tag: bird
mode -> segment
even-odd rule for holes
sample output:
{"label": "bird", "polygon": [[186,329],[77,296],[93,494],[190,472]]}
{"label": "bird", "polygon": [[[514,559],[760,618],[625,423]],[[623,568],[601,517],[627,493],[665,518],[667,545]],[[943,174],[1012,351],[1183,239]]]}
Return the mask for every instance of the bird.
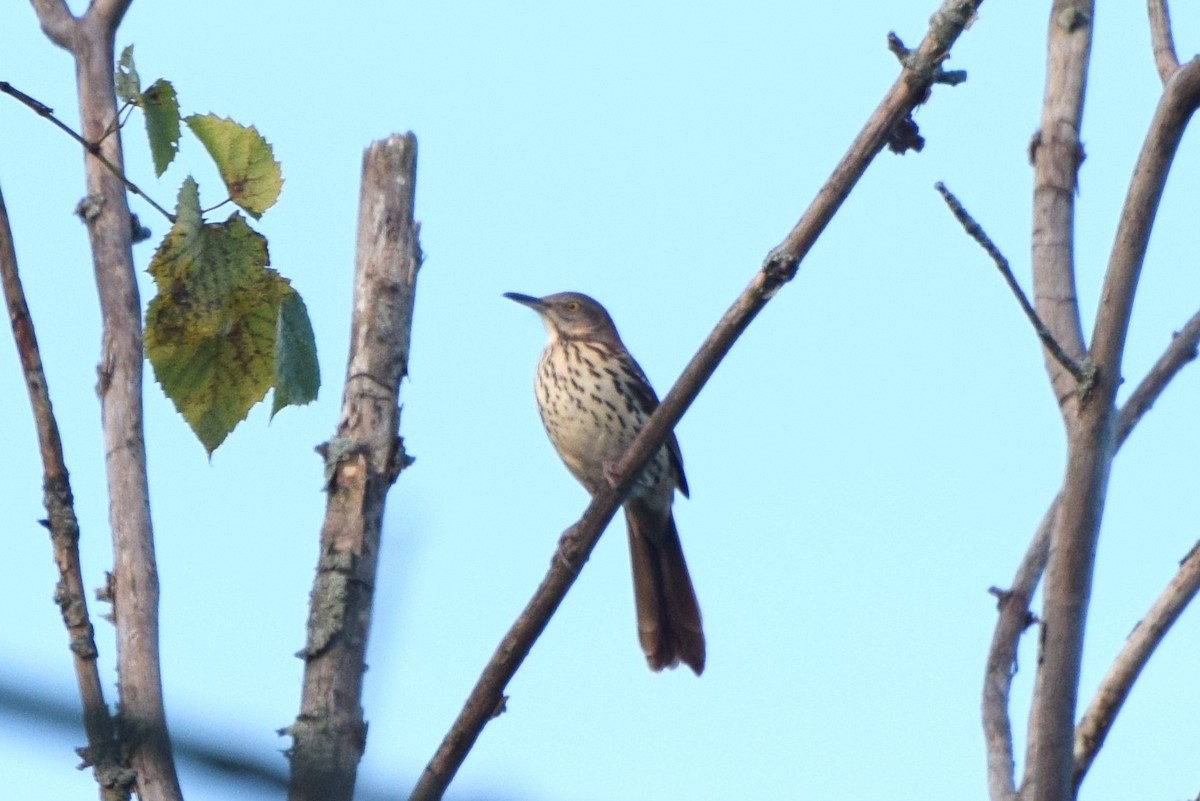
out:
{"label": "bird", "polygon": [[[503,296],[538,312],[549,336],[534,373],[537,408],[549,439],[569,471],[593,496],[610,483],[611,471],[660,402],[642,369],[626,348],[608,312],[597,300],[576,291],[537,297],[511,292]],[[685,663],[698,677],[705,667],[706,649],[700,610],[672,512],[675,490],[687,497],[689,492],[678,441],[673,432],[634,482],[623,504],[630,550],[639,640],[650,668],[656,672]]]}

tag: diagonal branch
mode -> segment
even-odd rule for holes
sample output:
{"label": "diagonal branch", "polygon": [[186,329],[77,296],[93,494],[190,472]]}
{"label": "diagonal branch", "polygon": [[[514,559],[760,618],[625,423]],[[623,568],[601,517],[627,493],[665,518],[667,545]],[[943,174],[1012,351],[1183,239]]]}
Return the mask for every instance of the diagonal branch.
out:
{"label": "diagonal branch", "polygon": [[79,530],[59,431],[52,407],[35,332],[18,271],[14,244],[4,199],[0,192],[0,275],[14,337],[30,399],[43,466],[44,503],[48,518],[42,522],[50,531],[55,560],[60,576],[55,594],[69,638],[88,744],[80,753],[86,766],[93,766],[103,801],[128,801],[133,781],[132,773],[122,765],[112,717],[104,697],[96,661],[98,653],[88,609],[79,552]]}
{"label": "diagonal branch", "polygon": [[504,690],[566,594],[639,471],[657,451],[735,341],[771,298],[795,275],[800,263],[859,179],[896,129],[926,97],[952,44],[974,18],[980,0],[945,0],[931,19],[929,30],[919,46],[908,53],[901,73],[799,221],[779,246],[773,249],[751,281],[714,328],[621,460],[614,467],[614,486],[596,494],[579,521],[565,532],[548,572],[533,597],[504,637],[473,689],[459,715],[419,779],[409,801],[439,800],[488,721],[504,709]]}
{"label": "diagonal branch", "polygon": [[1173,38],[1167,0],[1148,0],[1147,4],[1153,52],[1156,68],[1163,83],[1166,84],[1171,77],[1180,67]]}
{"label": "diagonal branch", "polygon": [[1179,570],[1156,600],[1144,618],[1133,630],[1105,676],[1076,730],[1073,786],[1077,791],[1105,739],[1132,687],[1158,645],[1200,589],[1200,541],[1180,562]]}
{"label": "diagonal branch", "polygon": [[1198,357],[1197,349],[1200,344],[1200,312],[1196,312],[1187,322],[1180,331],[1176,332],[1167,348],[1132,392],[1120,410],[1115,437],[1118,448],[1127,439],[1133,428],[1158,399],[1168,384],[1182,368]]}
{"label": "diagonal branch", "polygon": [[942,196],[951,211],[967,233],[978,243],[993,260],[1045,347],[1058,362],[1071,373],[1079,385],[1077,392],[1086,393],[1094,377],[1094,368],[1085,360],[1082,364],[1068,356],[1038,315],[1017,281],[1006,258],[956,197],[939,180],[934,187]]}
{"label": "diagonal branch", "polygon": [[[52,108],[19,90],[6,81],[0,81],[0,92],[10,95],[56,126],[82,146],[84,150],[100,161],[102,165],[122,181],[127,189],[142,198],[173,224],[175,216],[165,209],[126,176],[123,170],[112,163],[104,154],[100,146],[100,141],[90,142],[56,117]],[[115,125],[106,132],[107,134],[118,129],[119,125]]]}
{"label": "diagonal branch", "polygon": [[1166,84],[1136,163],[1118,226],[1101,296],[1101,301],[1094,328],[1092,349],[1098,368],[1119,377],[1122,355],[1136,288],[1153,224],[1173,158],[1188,122],[1200,103],[1200,59],[1194,59],[1174,73]]}

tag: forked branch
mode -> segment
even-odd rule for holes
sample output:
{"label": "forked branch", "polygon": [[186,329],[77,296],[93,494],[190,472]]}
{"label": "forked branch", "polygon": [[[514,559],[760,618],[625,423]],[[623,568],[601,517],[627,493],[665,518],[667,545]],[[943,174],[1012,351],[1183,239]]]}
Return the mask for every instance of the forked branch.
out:
{"label": "forked branch", "polygon": [[[1020,637],[1035,620],[1030,610],[1030,602],[1044,572],[1049,552],[1050,534],[1055,522],[1059,501],[1057,497],[1046,512],[1008,590],[991,590],[998,598],[999,613],[987,659],[982,704],[982,718],[987,756],[989,796],[993,801],[1014,801],[1016,795],[1012,732],[1008,700],[1017,665],[1016,658]],[[1118,414],[1114,448],[1119,451],[1147,410],[1153,406],[1179,371],[1196,358],[1200,335],[1200,311],[1173,336],[1171,342],[1130,395]],[[1037,729],[1031,725],[1030,736],[1037,737]]]}

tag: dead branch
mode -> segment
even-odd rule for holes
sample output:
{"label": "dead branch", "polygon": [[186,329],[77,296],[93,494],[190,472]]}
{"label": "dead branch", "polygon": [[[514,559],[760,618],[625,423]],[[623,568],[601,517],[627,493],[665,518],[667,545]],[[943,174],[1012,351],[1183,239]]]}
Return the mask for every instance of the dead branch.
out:
{"label": "dead branch", "polygon": [[417,143],[411,132],[374,142],[364,153],[359,215],[351,341],[341,415],[334,438],[319,449],[326,461],[327,509],[320,537],[320,556],[311,597],[306,646],[300,654],[305,663],[300,714],[287,731],[293,738],[289,801],[350,801],[366,739],[366,727],[361,706],[362,684],[386,493],[408,461],[399,434],[399,385],[407,370],[416,279],[421,257],[414,213]]}

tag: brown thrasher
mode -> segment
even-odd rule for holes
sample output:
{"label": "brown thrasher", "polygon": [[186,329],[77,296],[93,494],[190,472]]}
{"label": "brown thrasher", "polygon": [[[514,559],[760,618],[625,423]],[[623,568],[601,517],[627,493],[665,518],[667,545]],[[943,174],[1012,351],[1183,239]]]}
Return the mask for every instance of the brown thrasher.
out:
{"label": "brown thrasher", "polygon": [[[572,474],[593,494],[609,483],[608,472],[622,456],[660,401],[639,365],[628,352],[604,306],[586,295],[570,292],[538,298],[511,292],[504,296],[533,309],[541,316],[549,335],[536,371],[535,390],[539,413],[552,444]],[[672,514],[674,489],[689,495],[679,446],[673,433],[636,480],[624,503],[630,548],[639,638],[650,667],[656,671],[684,662],[699,676],[705,665],[705,645],[700,612]]]}

